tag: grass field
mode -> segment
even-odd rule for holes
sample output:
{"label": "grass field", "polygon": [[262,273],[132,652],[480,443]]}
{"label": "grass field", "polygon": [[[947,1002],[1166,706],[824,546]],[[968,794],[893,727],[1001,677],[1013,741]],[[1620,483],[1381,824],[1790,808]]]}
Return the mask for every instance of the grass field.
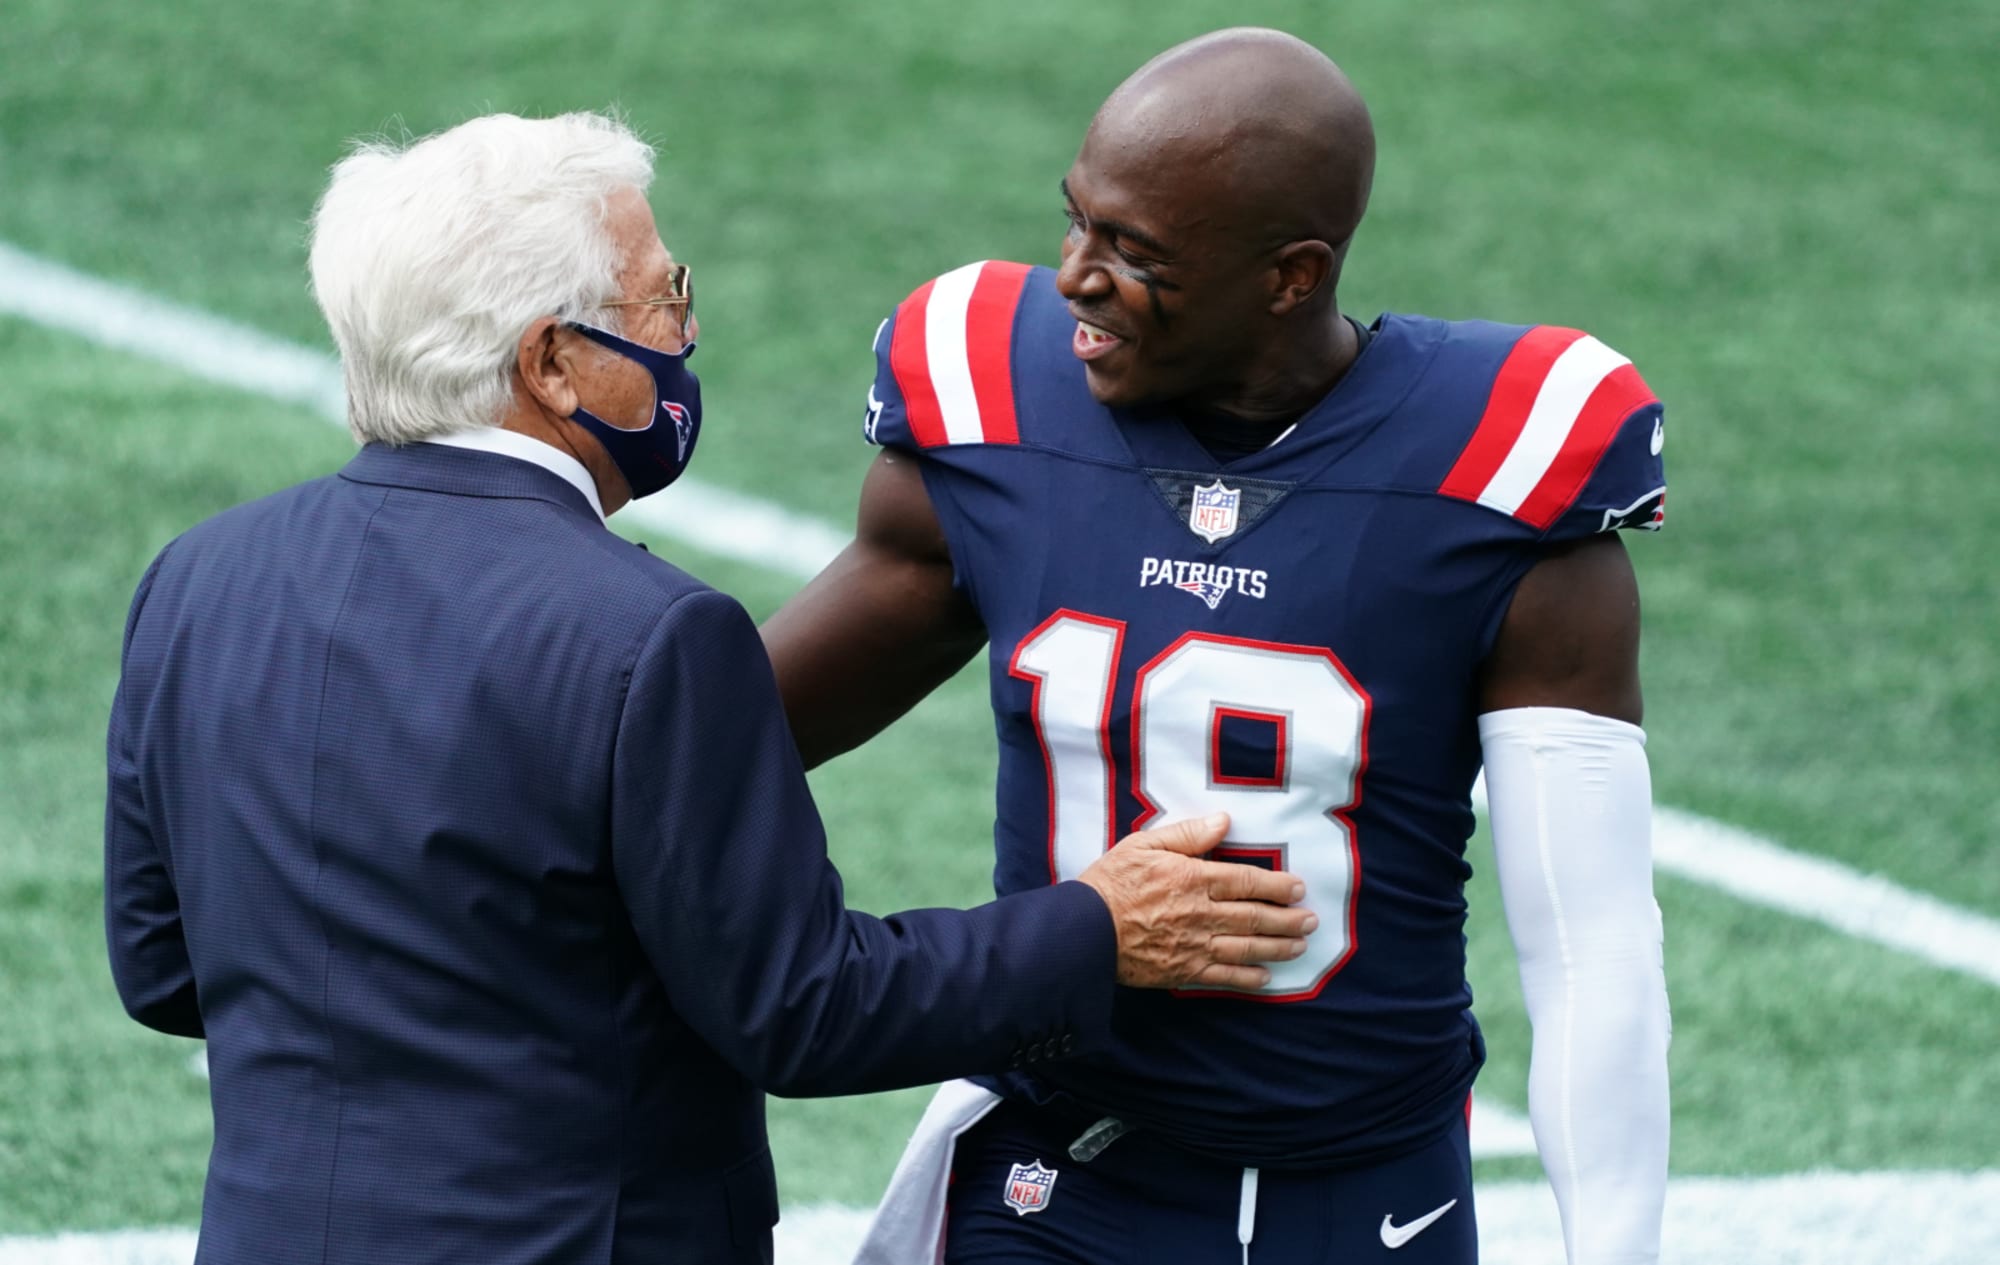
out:
{"label": "grass field", "polygon": [[[1659,798],[1999,918],[2000,574],[1988,550],[2000,527],[2000,391],[1990,339],[2000,324],[2000,111],[1990,67],[2000,6],[1766,3],[1160,3],[1123,10],[1028,0],[997,6],[777,4],[408,6],[370,0],[125,6],[98,0],[12,0],[0,46],[0,241],[317,348],[326,344],[303,284],[303,221],[345,137],[376,130],[426,132],[483,111],[621,106],[664,150],[653,201],[669,245],[700,268],[708,429],[698,472],[710,481],[843,522],[868,455],[857,439],[871,332],[889,305],[929,274],[976,257],[1051,258],[1062,225],[1054,186],[1099,98],[1152,50],[1227,21],[1267,21],[1313,39],[1346,63],[1374,107],[1383,147],[1375,203],[1348,270],[1346,306],[1584,325],[1636,359],[1671,415],[1671,530],[1635,546],[1647,600],[1648,729]],[[160,544],[209,512],[337,466],[352,446],[321,418],[16,319],[0,325],[0,1234],[195,1222],[207,1142],[206,1086],[186,1070],[190,1045],[139,1030],[120,1013],[103,964],[99,913],[102,726],[129,589]],[[1675,1014],[1675,1172],[1723,1177],[1844,1169],[2000,1169],[2000,997],[1991,985],[1673,877],[1660,880]],[[816,775],[852,898],[875,910],[982,898],[988,871],[992,740],[975,671],[867,750]],[[787,1203],[868,1202],[879,1190],[922,1095],[772,1106]],[[1478,854],[1470,954],[1494,1058],[1481,1092],[1520,1107],[1527,1037],[1489,868]],[[684,565],[767,613],[797,579],[664,546]],[[1489,1179],[1533,1177],[1532,1159],[1484,1164]]]}

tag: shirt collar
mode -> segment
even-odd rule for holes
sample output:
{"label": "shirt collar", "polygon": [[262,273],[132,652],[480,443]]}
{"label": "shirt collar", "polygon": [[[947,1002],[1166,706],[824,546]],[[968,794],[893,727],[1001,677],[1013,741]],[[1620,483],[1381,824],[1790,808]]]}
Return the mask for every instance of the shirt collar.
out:
{"label": "shirt collar", "polygon": [[497,427],[484,427],[431,438],[423,442],[500,454],[540,466],[561,477],[579,489],[602,522],[605,516],[594,480],[586,468],[571,454],[543,441],[519,432]]}

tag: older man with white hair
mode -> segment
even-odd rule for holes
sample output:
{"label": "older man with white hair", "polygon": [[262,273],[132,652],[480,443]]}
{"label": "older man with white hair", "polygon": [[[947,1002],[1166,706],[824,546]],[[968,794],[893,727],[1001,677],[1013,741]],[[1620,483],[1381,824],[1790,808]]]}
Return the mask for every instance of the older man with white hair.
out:
{"label": "older man with white hair", "polygon": [[405,148],[367,145],[338,165],[313,223],[313,285],[341,351],[359,454],[340,472],[223,513],[168,544],[139,582],[108,737],[106,908],[112,970],[125,1006],[142,1024],[208,1041],[216,1129],[197,1260],[212,1265],[769,1261],[776,1206],[761,1095],[856,1092],[1038,1062],[1103,1045],[1114,985],[1253,987],[1313,929],[1293,876],[1194,859],[1222,836],[1222,818],[1130,838],[1073,881],[966,911],[919,911],[881,920],[847,910],[755,628],[736,603],[604,530],[603,516],[672,482],[693,454],[701,422],[689,273],[662,244],[645,201],[652,152],[620,123],[583,113],[550,120],[484,117]]}

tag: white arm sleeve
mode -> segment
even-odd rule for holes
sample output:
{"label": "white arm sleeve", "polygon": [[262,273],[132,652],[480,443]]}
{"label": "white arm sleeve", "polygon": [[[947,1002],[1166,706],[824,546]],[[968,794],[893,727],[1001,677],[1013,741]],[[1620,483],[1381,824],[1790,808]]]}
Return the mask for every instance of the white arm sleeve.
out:
{"label": "white arm sleeve", "polygon": [[1498,875],[1533,1034],[1528,1104],[1537,1146],[1558,1202],[1569,1265],[1654,1265],[1659,1259],[1669,1140],[1668,1048],[1670,1023],[1662,959],[1662,927],[1651,884],[1651,793],[1643,730],[1630,724],[1566,708],[1516,708],[1479,717]]}

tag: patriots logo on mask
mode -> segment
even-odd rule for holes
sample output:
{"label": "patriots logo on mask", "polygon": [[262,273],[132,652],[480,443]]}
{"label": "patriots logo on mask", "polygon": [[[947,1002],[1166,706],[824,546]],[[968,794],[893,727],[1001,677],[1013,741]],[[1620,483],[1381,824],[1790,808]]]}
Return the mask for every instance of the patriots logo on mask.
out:
{"label": "patriots logo on mask", "polygon": [[690,412],[685,406],[670,400],[660,400],[661,407],[674,422],[677,436],[677,459],[685,463],[692,430],[692,420]]}
{"label": "patriots logo on mask", "polygon": [[1028,1165],[1016,1164],[1011,1166],[1004,1196],[1004,1202],[1021,1216],[1044,1210],[1047,1206],[1058,1171],[1044,1166],[1037,1160]]}
{"label": "patriots logo on mask", "polygon": [[1219,476],[1211,485],[1194,487],[1188,521],[1190,529],[1209,543],[1233,534],[1238,526],[1242,489],[1225,488]]}

